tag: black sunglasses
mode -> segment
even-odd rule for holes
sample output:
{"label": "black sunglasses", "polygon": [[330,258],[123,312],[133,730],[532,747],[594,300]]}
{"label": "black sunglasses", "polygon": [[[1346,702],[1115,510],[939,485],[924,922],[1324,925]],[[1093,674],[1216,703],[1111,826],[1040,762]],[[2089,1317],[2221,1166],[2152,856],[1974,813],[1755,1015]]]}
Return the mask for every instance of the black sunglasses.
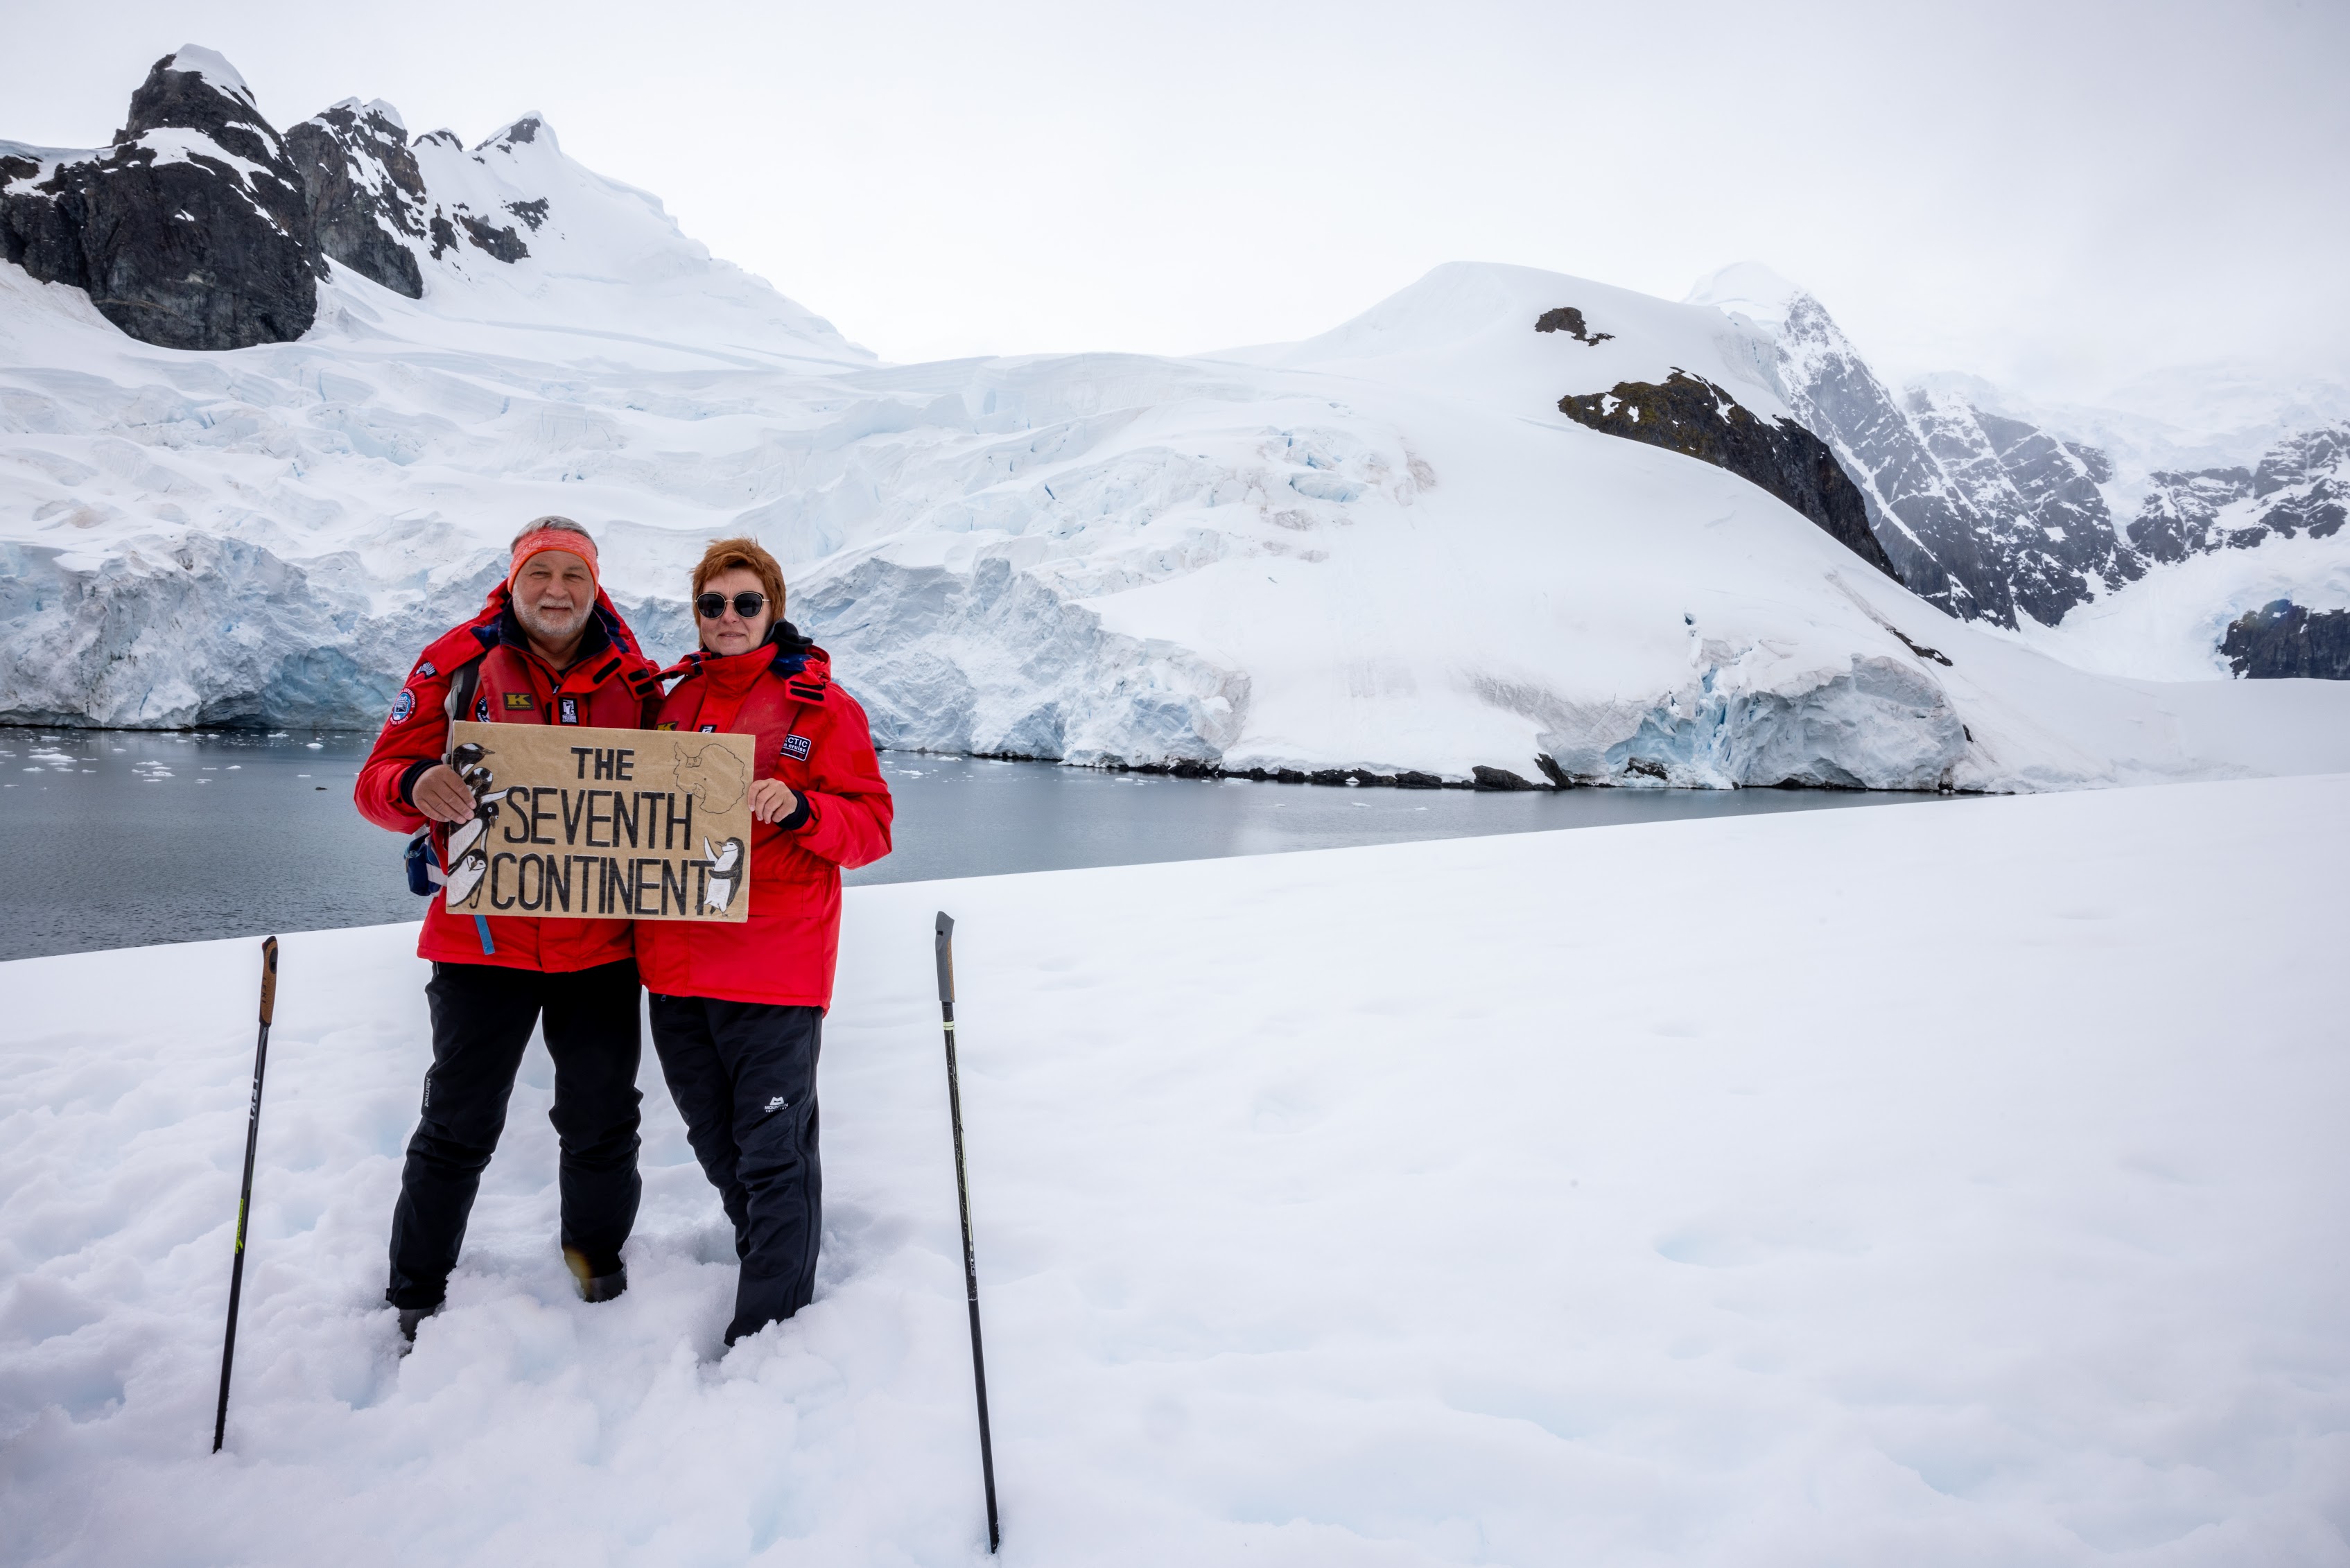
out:
{"label": "black sunglasses", "polygon": [[[754,618],[767,603],[766,597],[761,593],[746,591],[733,595],[731,603],[737,616],[745,620]],[[726,596],[714,592],[702,594],[694,601],[696,609],[701,618],[716,619],[723,615],[730,602]]]}

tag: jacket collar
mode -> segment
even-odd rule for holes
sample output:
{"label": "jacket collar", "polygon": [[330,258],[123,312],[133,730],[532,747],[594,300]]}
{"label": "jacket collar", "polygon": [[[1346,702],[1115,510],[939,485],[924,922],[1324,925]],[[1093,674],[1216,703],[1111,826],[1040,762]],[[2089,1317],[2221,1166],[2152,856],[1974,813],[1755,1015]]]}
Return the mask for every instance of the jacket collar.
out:
{"label": "jacket collar", "polygon": [[721,656],[698,649],[660,674],[663,680],[701,678],[710,682],[709,691],[731,694],[745,690],[763,673],[829,680],[829,655],[787,620],[778,620],[762,644],[739,655]]}

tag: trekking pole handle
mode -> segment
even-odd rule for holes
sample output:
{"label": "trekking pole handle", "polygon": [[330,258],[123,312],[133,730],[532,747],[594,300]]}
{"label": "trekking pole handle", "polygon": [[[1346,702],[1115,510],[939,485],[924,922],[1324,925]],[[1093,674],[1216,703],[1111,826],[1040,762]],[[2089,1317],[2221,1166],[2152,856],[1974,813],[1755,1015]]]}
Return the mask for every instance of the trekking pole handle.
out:
{"label": "trekking pole handle", "polygon": [[272,1024],[278,963],[278,940],[273,935],[265,940],[263,945],[263,972],[260,997],[259,1023],[264,1025]]}
{"label": "trekking pole handle", "polygon": [[951,918],[941,910],[936,917],[935,952],[939,994],[939,999],[942,1004],[951,1005],[954,1000],[951,938],[954,923]]}

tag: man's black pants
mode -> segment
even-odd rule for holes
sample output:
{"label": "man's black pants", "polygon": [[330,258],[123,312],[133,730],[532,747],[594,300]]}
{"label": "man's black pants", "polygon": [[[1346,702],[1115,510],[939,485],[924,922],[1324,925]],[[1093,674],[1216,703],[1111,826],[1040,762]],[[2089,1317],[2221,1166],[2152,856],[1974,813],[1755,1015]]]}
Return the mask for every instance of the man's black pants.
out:
{"label": "man's black pants", "polygon": [[823,1013],[820,1008],[651,994],[649,1004],[654,1045],[671,1095],[687,1124],[689,1141],[733,1224],[741,1267],[734,1314],[724,1336],[729,1345],[772,1322],[791,1317],[811,1300],[821,1235],[821,1185],[816,1079]]}
{"label": "man's black pants", "polygon": [[481,1177],[500,1137],[516,1071],[535,1024],[544,1018],[544,1037],[555,1068],[555,1102],[549,1116],[558,1134],[561,1242],[597,1277],[616,1272],[640,1200],[638,1073],[641,1050],[637,965],[629,960],[582,971],[555,974],[486,965],[437,962],[427,988],[435,1059],[426,1076],[422,1110],[409,1146],[391,1234],[389,1303],[403,1309],[438,1306],[457,1258]]}

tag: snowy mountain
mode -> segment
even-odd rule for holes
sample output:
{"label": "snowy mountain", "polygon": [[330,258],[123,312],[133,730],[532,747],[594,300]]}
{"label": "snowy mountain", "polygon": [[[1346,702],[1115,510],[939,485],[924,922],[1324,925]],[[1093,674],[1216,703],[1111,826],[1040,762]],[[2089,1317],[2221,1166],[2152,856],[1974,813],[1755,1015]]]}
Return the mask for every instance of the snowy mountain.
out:
{"label": "snowy mountain", "polygon": [[312,325],[320,258],[311,240],[303,185],[283,140],[263,116],[244,79],[218,54],[191,46],[158,62],[132,98],[125,124],[108,149],[81,151],[0,143],[0,255],[42,280],[79,287],[115,327],[145,341],[178,348],[221,349],[297,337]]}
{"label": "snowy mountain", "polygon": [[[1900,586],[1903,549],[1869,522],[1884,486],[1824,429],[1778,322],[1524,268],[1453,264],[1316,339],[1184,359],[1090,354],[881,367],[819,319],[681,235],[655,201],[569,161],[543,118],[527,115],[471,151],[442,131],[408,140],[390,106],[345,101],[281,139],[317,265],[312,323],[296,337],[212,353],[134,340],[84,286],[0,265],[0,718],[50,724],[372,723],[423,640],[477,604],[518,521],[559,511],[597,531],[613,592],[657,653],[686,650],[685,569],[709,536],[753,532],[785,561],[795,618],[825,640],[887,745],[1115,764],[1427,784],[1817,784],[2011,790],[2303,767],[2301,739],[2342,729],[2350,687],[2145,686],[2067,664],[2066,635],[1961,622]],[[47,154],[4,193],[17,200],[81,162]],[[157,72],[183,99],[217,88],[222,66]],[[260,178],[196,149],[189,161],[212,181]]]}
{"label": "snowy mountain", "polygon": [[2326,382],[2284,392],[2220,367],[2146,385],[2136,400],[2160,416],[2123,410],[2028,409],[1974,378],[1938,376],[1896,392],[1877,377],[1815,297],[1757,265],[1744,263],[1701,281],[1689,297],[1754,326],[1776,344],[1776,377],[1798,419],[1824,438],[1865,493],[1870,521],[1905,584],[1953,614],[2010,627],[2100,628],[2118,615],[2134,625],[2147,618],[2139,605],[2169,607],[2159,649],[2145,647],[2146,627],[2126,645],[2090,629],[2084,656],[2101,670],[2181,676],[2296,674],[2324,657],[2293,637],[2259,657],[2222,653],[2231,624],[2260,611],[2281,587],[2335,604],[2350,601],[2350,540],[2187,575],[2161,571],[2199,556],[2293,541],[2335,541],[2350,501],[2350,389]]}
{"label": "snowy mountain", "polygon": [[126,335],[163,347],[217,350],[300,339],[337,300],[334,263],[392,292],[429,302],[439,320],[493,329],[520,348],[550,325],[580,333],[600,314],[616,313],[665,342],[720,346],[795,365],[872,364],[825,322],[683,236],[655,197],[589,171],[567,158],[544,117],[525,114],[471,150],[446,129],[410,139],[395,107],[345,99],[279,136],[234,67],[214,52],[190,44],[158,61],[133,97],[128,120],[110,148],[82,152],[0,141],[0,253],[36,280],[74,286]]}

